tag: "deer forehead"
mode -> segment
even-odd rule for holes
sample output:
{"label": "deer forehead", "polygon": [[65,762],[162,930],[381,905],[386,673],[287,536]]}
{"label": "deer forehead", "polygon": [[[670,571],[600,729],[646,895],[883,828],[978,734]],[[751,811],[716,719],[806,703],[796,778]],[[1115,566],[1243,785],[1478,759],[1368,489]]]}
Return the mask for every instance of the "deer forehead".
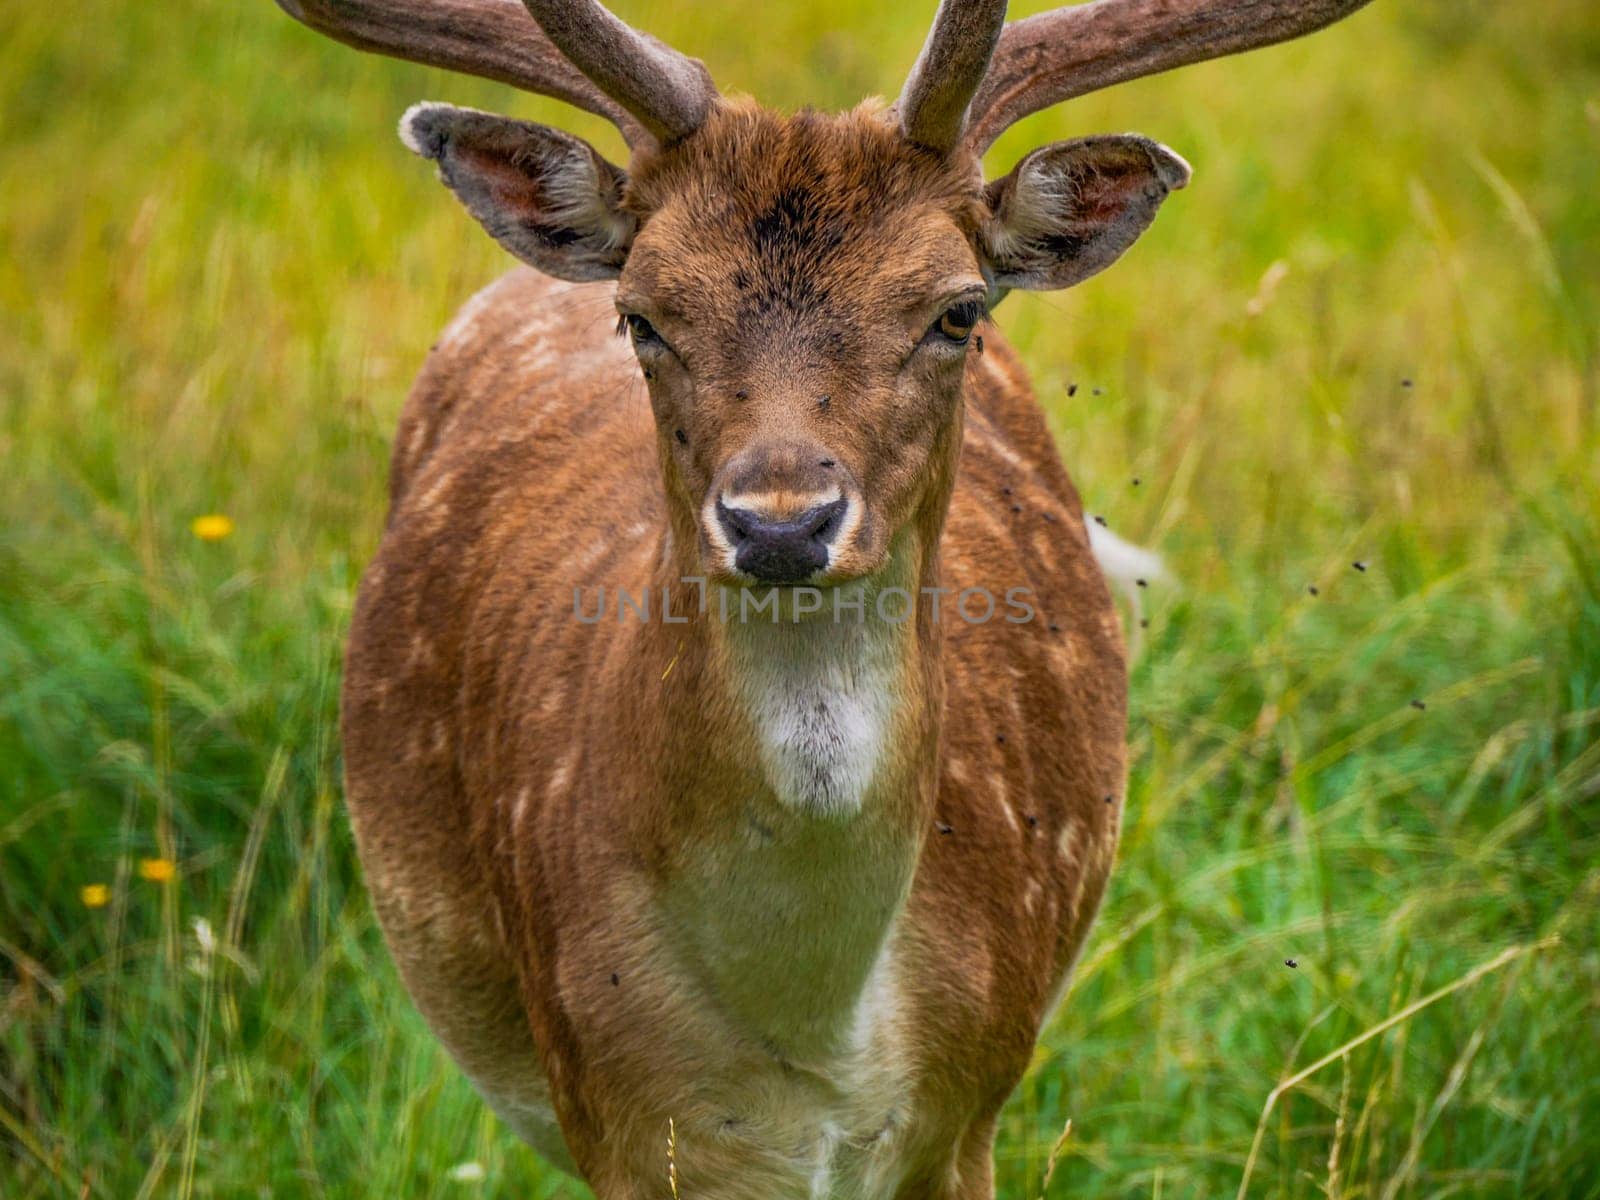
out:
{"label": "deer forehead", "polygon": [[724,105],[690,140],[636,165],[627,201],[642,223],[622,279],[623,295],[649,301],[663,316],[693,323],[725,324],[758,333],[790,314],[802,314],[813,324],[834,318],[855,321],[864,310],[893,315],[916,312],[981,279],[974,241],[983,213],[981,176],[975,158],[932,154],[907,143],[879,106],[866,106],[842,115],[804,112],[788,118],[751,105]]}

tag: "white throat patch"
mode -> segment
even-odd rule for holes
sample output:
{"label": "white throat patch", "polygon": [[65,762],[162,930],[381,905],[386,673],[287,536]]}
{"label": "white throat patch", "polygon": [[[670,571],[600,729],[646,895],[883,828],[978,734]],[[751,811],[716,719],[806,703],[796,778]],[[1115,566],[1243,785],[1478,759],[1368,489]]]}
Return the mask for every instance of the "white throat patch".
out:
{"label": "white throat patch", "polygon": [[770,784],[783,804],[822,815],[846,815],[858,810],[872,782],[899,698],[899,640],[911,631],[871,618],[859,623],[849,614],[836,623],[826,611],[820,618],[793,623],[783,614],[776,623],[763,618],[728,624],[730,656],[737,687],[756,728],[762,761]]}

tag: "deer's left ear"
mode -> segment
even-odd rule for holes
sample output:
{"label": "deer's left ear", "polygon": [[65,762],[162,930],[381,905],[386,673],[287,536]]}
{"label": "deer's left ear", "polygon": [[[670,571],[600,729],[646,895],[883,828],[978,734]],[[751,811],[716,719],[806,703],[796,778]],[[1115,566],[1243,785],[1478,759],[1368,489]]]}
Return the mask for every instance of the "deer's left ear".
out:
{"label": "deer's left ear", "polygon": [[1010,174],[988,185],[985,196],[991,215],[980,231],[979,241],[992,282],[997,289],[1056,290],[1076,284],[1113,263],[1149,225],[1166,195],[1188,184],[1191,169],[1183,159],[1157,142],[1135,135],[1092,137],[1051,144],[1026,156]]}

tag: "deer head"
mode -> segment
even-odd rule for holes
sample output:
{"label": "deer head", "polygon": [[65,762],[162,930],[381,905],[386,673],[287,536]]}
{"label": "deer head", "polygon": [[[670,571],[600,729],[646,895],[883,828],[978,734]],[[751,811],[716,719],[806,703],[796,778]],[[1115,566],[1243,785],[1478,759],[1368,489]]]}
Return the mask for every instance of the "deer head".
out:
{"label": "deer head", "polygon": [[988,308],[1009,288],[1067,288],[1108,266],[1138,238],[1168,194],[1189,182],[1188,164],[1159,143],[1134,135],[1079,138],[1028,153],[1009,174],[985,184],[978,158],[1011,122],[1054,103],[1122,80],[1296,36],[1337,20],[1367,0],[1101,0],[1005,25],[1005,0],[943,0],[922,53],[895,105],[869,102],[843,115],[780,116],[746,101],[720,98],[704,67],[632,29],[590,0],[280,0],[305,23],[361,47],[497,78],[564,99],[615,121],[634,153],[627,170],[607,161],[584,141],[551,128],[441,104],[416,105],[401,121],[401,135],[501,245],[534,268],[571,281],[617,278],[617,307],[648,384],[676,545],[696,547],[698,571],[724,585],[834,583],[881,574],[894,562],[913,574],[936,542],[959,451],[963,369]]}

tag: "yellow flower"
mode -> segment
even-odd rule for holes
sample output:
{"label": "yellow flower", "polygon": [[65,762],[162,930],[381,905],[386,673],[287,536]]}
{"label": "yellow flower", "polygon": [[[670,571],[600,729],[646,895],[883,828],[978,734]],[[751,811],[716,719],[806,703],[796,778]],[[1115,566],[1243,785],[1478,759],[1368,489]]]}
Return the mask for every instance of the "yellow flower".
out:
{"label": "yellow flower", "polygon": [[174,861],[160,858],[150,859],[141,859],[138,867],[140,877],[148,881],[162,883],[168,882],[174,878],[176,871]]}
{"label": "yellow flower", "polygon": [[234,530],[234,522],[228,516],[220,514],[208,514],[194,518],[190,527],[194,536],[203,541],[214,542],[227,538]]}
{"label": "yellow flower", "polygon": [[111,894],[108,886],[102,883],[95,883],[84,886],[80,892],[81,900],[86,907],[93,909],[103,907],[109,903]]}

